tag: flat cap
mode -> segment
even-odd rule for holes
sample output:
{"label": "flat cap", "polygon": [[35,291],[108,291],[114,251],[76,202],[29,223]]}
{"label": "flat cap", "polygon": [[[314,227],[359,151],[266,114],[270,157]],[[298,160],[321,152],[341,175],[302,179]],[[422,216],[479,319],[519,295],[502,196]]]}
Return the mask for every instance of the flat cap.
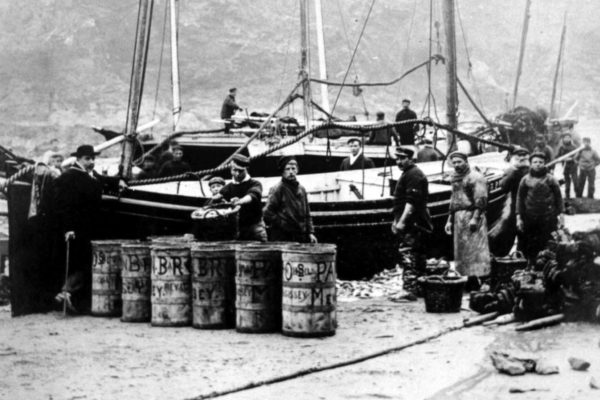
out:
{"label": "flat cap", "polygon": [[514,155],[528,155],[531,153],[525,148],[520,146],[516,146],[512,149],[511,154]]}
{"label": "flat cap", "polygon": [[460,158],[466,161],[468,160],[468,158],[467,154],[461,151],[453,151],[449,156],[450,159],[456,158]]}
{"label": "flat cap", "polygon": [[347,143],[348,145],[352,143],[352,142],[356,142],[360,144],[359,145],[362,143],[361,140],[355,137],[351,137],[353,138],[348,139]]}
{"label": "flat cap", "polygon": [[224,186],[225,185],[225,181],[222,177],[218,176],[213,176],[208,182],[209,187],[213,185],[214,184],[220,184]]}
{"label": "flat cap", "polygon": [[286,165],[292,161],[295,161],[297,164],[297,161],[295,157],[293,156],[283,156],[279,158],[277,165],[279,171],[283,171],[285,169]]}
{"label": "flat cap", "polygon": [[544,160],[545,161],[547,161],[545,153],[541,152],[533,152],[529,157],[530,161],[531,160],[534,158],[540,158]]}
{"label": "flat cap", "polygon": [[414,155],[414,151],[412,148],[403,146],[398,146],[400,147],[396,147],[395,152],[396,157],[406,157],[410,159],[412,159]]}
{"label": "flat cap", "polygon": [[248,168],[250,164],[250,162],[249,158],[241,154],[237,154],[232,157],[232,162],[236,164],[238,166],[242,168]]}

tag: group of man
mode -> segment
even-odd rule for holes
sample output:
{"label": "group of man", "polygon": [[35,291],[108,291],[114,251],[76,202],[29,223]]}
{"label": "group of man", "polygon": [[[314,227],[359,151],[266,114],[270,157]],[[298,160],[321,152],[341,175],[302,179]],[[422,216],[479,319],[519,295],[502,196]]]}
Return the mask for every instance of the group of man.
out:
{"label": "group of man", "polygon": [[[600,164],[600,157],[596,151],[591,148],[591,140],[588,136],[582,139],[583,149],[563,162],[563,170],[565,185],[565,197],[569,199],[572,186],[575,196],[579,198],[583,196],[584,188],[587,182],[588,187],[587,194],[588,198],[593,198],[595,191],[595,167]],[[560,157],[571,153],[577,149],[570,132],[563,135],[556,157]]]}
{"label": "group of man", "polygon": [[145,179],[149,179],[183,174],[192,170],[190,164],[183,160],[184,154],[183,148],[178,145],[176,141],[171,141],[168,148],[160,154],[158,160],[153,154],[144,155],[142,163],[141,170],[137,176],[137,180]]}

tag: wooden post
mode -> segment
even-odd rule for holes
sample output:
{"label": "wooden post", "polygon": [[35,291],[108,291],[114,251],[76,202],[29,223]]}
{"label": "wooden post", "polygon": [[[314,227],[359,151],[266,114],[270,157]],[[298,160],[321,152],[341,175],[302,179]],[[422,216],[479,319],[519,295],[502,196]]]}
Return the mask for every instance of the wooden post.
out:
{"label": "wooden post", "polygon": [[131,177],[132,162],[134,157],[136,132],[141,104],[147,57],[147,51],[151,25],[153,4],[153,0],[140,0],[136,37],[135,51],[132,70],[132,75],[130,83],[129,104],[129,108],[127,114],[127,123],[125,131],[126,140],[124,141],[121,162],[119,167],[121,177],[128,179]]}
{"label": "wooden post", "polygon": [[557,61],[553,83],[552,94],[551,99],[549,119],[556,117],[555,112],[555,100],[558,78],[560,71],[561,65],[564,48],[564,44],[566,35],[566,21],[567,15],[565,12],[562,31],[561,35],[559,51]]}
{"label": "wooden post", "polygon": [[[317,40],[319,59],[319,75],[322,80],[327,80],[327,73],[324,40],[322,14],[322,7],[321,0],[314,0],[316,22]],[[321,104],[322,108],[326,111],[326,116],[330,111],[330,106],[328,96],[328,85],[325,83],[320,84]]]}
{"label": "wooden post", "polygon": [[177,127],[179,120],[181,111],[180,92],[179,72],[178,51],[178,29],[177,25],[178,19],[178,0],[170,0],[170,20],[171,42],[171,74],[172,86],[173,108],[173,132],[177,132]]}

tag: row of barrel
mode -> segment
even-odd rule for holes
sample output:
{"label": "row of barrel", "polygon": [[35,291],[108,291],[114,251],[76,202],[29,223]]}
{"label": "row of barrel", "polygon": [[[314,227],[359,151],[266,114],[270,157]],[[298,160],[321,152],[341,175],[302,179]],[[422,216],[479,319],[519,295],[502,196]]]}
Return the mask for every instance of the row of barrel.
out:
{"label": "row of barrel", "polygon": [[176,237],[160,237],[146,241],[93,241],[92,286],[92,316],[120,316],[123,322],[150,322],[152,326],[191,326],[201,329],[223,329],[234,328],[240,332],[260,333],[281,331],[284,335],[302,337],[332,336],[336,332],[336,246],[331,244],[303,244],[283,242],[269,242],[265,243],[232,241],[216,242],[195,242]]}

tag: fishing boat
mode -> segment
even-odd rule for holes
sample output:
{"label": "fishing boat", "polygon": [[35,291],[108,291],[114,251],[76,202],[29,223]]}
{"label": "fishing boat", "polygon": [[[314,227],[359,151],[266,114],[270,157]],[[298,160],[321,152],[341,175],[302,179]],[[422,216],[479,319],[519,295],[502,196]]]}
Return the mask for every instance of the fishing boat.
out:
{"label": "fishing boat", "polygon": [[[398,257],[397,240],[391,233],[393,190],[401,172],[395,166],[388,165],[371,169],[325,172],[298,175],[298,180],[306,187],[317,236],[321,242],[335,243],[338,247],[338,277],[345,279],[368,277],[381,270],[395,266]],[[127,120],[124,135],[112,139],[115,143],[122,140],[123,144],[118,173],[124,179],[129,180],[129,187],[123,190],[107,186],[102,198],[101,223],[97,228],[99,238],[144,238],[150,235],[183,234],[192,231],[191,213],[206,204],[210,198],[207,182],[201,178],[211,174],[227,172],[226,162],[219,167],[189,175],[169,177],[143,181],[132,180],[132,165],[136,155],[136,141],[144,71],[150,34],[151,0],[140,0],[138,23]],[[448,216],[448,208],[451,191],[448,166],[441,161],[418,164],[430,181],[428,207],[432,215],[434,227],[430,249],[430,255],[451,257],[451,237],[444,234],[443,228]],[[436,124],[431,121],[421,121],[439,130],[446,130],[449,144],[455,143],[453,138],[470,136],[456,130],[457,99],[455,42],[453,24],[454,0],[445,0],[444,5],[448,48],[447,63],[448,86],[447,91],[447,125]],[[489,190],[488,222],[493,223],[500,214],[503,197],[499,185],[505,165],[503,153],[494,152],[481,154],[471,158],[471,166],[480,170],[487,179]],[[26,218],[26,199],[31,191],[26,182],[18,182],[9,189],[9,206],[12,210],[11,228],[20,240],[26,240],[26,234],[17,231],[18,221]],[[365,126],[349,126],[330,121],[321,125],[312,127],[295,136],[312,135],[322,130],[337,129],[351,129],[362,135],[369,129],[394,127],[394,123]],[[259,177],[252,169],[258,159],[267,155],[261,154],[252,157],[250,173],[262,183],[264,195],[277,183],[279,177]],[[110,175],[112,171],[98,158],[97,169]],[[300,161],[301,172],[309,166]],[[309,84],[306,75],[299,85]],[[306,5],[306,0],[301,0],[302,10]],[[496,142],[497,147],[509,147]],[[282,149],[286,143],[277,145]]]}

